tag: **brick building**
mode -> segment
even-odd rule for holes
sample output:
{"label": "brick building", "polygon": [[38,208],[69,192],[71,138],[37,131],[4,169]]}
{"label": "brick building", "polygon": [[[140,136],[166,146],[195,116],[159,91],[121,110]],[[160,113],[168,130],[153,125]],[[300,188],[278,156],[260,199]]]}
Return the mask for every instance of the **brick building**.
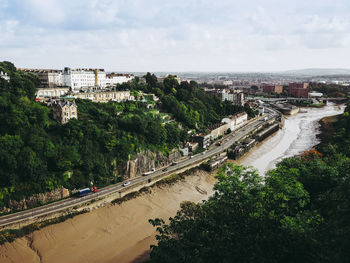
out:
{"label": "brick building", "polygon": [[283,92],[283,86],[281,85],[273,85],[263,84],[262,87],[262,91],[265,93],[270,93],[274,92],[279,94]]}
{"label": "brick building", "polygon": [[298,98],[304,97],[308,97],[308,91],[309,83],[291,83],[290,82],[288,91],[289,95],[290,96]]}

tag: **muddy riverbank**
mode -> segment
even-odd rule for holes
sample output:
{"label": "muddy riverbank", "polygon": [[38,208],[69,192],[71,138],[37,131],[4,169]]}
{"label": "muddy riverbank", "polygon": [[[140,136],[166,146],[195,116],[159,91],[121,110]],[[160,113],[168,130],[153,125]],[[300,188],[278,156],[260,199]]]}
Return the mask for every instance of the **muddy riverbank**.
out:
{"label": "muddy riverbank", "polygon": [[166,219],[176,214],[181,202],[186,200],[197,202],[205,199],[213,193],[212,188],[215,182],[214,173],[207,173],[200,170],[173,185],[153,188],[150,193],[135,198],[119,205],[109,205],[75,217],[57,225],[52,225],[35,232],[28,237],[18,239],[11,243],[0,246],[0,263],[21,262],[43,262],[58,263],[63,262],[67,263],[74,262],[138,262],[146,257],[151,243],[155,242],[155,232],[153,227],[148,223],[148,219],[159,217]]}
{"label": "muddy riverbank", "polygon": [[320,142],[317,135],[320,133],[319,127],[320,127],[319,121],[326,116],[331,116],[340,114],[344,111],[345,105],[338,105],[331,103],[322,108],[303,108],[301,113],[293,116],[286,116],[284,127],[276,133],[258,145],[236,162],[237,164],[250,165],[258,169],[259,173],[262,175],[268,170],[274,168],[276,164],[284,158],[294,156],[312,148]]}
{"label": "muddy riverbank", "polygon": [[[48,262],[52,263],[59,262],[139,262],[147,258],[150,245],[155,242],[155,229],[148,223],[148,219],[158,217],[166,219],[175,215],[182,201],[200,202],[212,194],[216,171],[209,173],[202,171],[198,171],[173,185],[152,188],[151,191],[119,205],[109,205],[75,217],[59,224],[46,227],[33,233],[29,237],[20,238],[11,243],[0,246],[0,263],[21,262]],[[340,114],[344,107],[329,105],[322,108],[306,108],[307,113],[300,113],[294,116],[287,117],[284,128],[254,148],[238,162],[242,164],[255,166],[262,175],[267,169],[273,168],[276,163],[285,157],[294,155],[311,148],[318,143],[317,135],[318,131],[318,121],[325,116]]]}

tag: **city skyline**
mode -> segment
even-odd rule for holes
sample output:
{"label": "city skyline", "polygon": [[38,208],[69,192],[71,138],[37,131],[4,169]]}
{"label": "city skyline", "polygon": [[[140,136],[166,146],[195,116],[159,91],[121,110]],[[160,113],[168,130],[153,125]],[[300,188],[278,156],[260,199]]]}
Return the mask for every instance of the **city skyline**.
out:
{"label": "city skyline", "polygon": [[0,0],[0,59],[11,61],[20,67],[44,68],[83,67],[98,67],[113,71],[154,72],[166,71],[179,72],[191,71],[206,72],[235,72],[280,71],[307,68],[349,68],[350,55],[348,51],[350,44],[350,19],[347,14],[350,10],[350,5],[347,1],[341,0],[334,2],[328,0],[303,2],[298,0],[284,3],[275,0],[263,1],[254,0],[232,3],[232,1],[187,1],[114,1],[104,0],[76,1],[38,0],[14,1]]}

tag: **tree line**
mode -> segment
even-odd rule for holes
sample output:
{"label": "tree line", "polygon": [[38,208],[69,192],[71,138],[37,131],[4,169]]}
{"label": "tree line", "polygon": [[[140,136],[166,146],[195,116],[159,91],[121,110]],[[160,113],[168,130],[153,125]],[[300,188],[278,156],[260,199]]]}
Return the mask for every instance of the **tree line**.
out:
{"label": "tree line", "polygon": [[[218,122],[226,115],[245,110],[216,99],[211,99],[196,82],[187,83],[180,83],[172,76],[165,78],[163,82],[159,82],[154,74],[147,73],[143,78],[136,77],[132,82],[117,85],[116,90],[130,90],[133,95],[138,96],[140,92],[157,94],[160,100],[155,104],[156,110],[148,110],[149,102],[149,98],[139,101],[96,103],[86,100],[76,100],[78,108],[78,119],[71,119],[66,125],[62,125],[53,119],[49,108],[45,105],[35,101],[39,81],[35,74],[17,71],[15,66],[9,62],[0,62],[0,70],[7,73],[10,77],[9,83],[0,77],[0,207],[7,206],[10,200],[19,200],[25,197],[38,193],[46,192],[62,186],[71,189],[89,186],[91,182],[95,185],[102,186],[123,180],[126,162],[136,154],[146,150],[161,152],[166,155],[188,139],[188,131],[192,129],[200,131],[210,124]],[[169,115],[172,120],[162,119],[163,115]],[[155,113],[159,109],[160,114]]]}
{"label": "tree line", "polygon": [[160,218],[149,220],[156,227],[158,244],[152,247],[150,262],[316,262],[349,262],[350,254],[350,122],[349,106],[334,125],[334,133],[326,145],[324,144],[317,150],[308,151],[301,155],[285,159],[267,173],[265,178],[260,177],[255,169],[229,164],[217,174],[218,181],[215,185],[215,194],[206,201],[199,204],[184,202],[177,214],[166,223]]}

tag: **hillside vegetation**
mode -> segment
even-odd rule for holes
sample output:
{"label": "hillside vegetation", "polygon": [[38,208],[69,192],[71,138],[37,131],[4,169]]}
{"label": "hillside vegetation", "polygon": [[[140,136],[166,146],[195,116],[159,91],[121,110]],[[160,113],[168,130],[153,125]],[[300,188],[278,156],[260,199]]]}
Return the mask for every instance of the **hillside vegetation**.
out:
{"label": "hillside vegetation", "polygon": [[[155,152],[161,152],[166,155],[173,149],[178,147],[179,143],[188,140],[188,129],[203,130],[207,125],[219,122],[224,116],[245,110],[240,107],[233,106],[216,98],[212,100],[196,82],[179,84],[173,76],[166,78],[163,83],[157,81],[155,75],[147,74],[144,79],[136,78],[131,82],[120,85],[115,89],[120,90],[129,89],[137,97],[141,91],[155,93],[161,100],[156,104],[147,96],[139,101],[96,103],[89,101],[77,100],[78,110],[78,120],[74,119],[70,120],[68,124],[62,125],[53,119],[49,108],[45,105],[35,101],[35,94],[40,81],[34,74],[17,71],[14,65],[9,62],[0,62],[0,70],[7,73],[10,77],[9,83],[0,77],[0,207],[6,206],[11,199],[18,200],[36,193],[46,192],[62,186],[71,189],[90,186],[91,182],[95,185],[101,186],[122,180],[122,176],[127,162],[134,155],[145,150],[151,150]],[[147,109],[148,104],[155,105],[156,109]]]}
{"label": "hillside vegetation", "polygon": [[349,107],[345,112],[334,125],[334,133],[328,145],[323,147],[318,151],[314,150],[306,152],[300,156],[285,159],[277,165],[277,168],[269,171],[264,179],[258,176],[257,170],[240,166],[228,165],[217,174],[218,182],[215,186],[216,194],[201,204],[186,202],[181,205],[181,209],[166,225],[162,219],[149,220],[157,229],[158,245],[153,246],[150,262],[292,262],[349,262],[350,254],[350,127]]}

